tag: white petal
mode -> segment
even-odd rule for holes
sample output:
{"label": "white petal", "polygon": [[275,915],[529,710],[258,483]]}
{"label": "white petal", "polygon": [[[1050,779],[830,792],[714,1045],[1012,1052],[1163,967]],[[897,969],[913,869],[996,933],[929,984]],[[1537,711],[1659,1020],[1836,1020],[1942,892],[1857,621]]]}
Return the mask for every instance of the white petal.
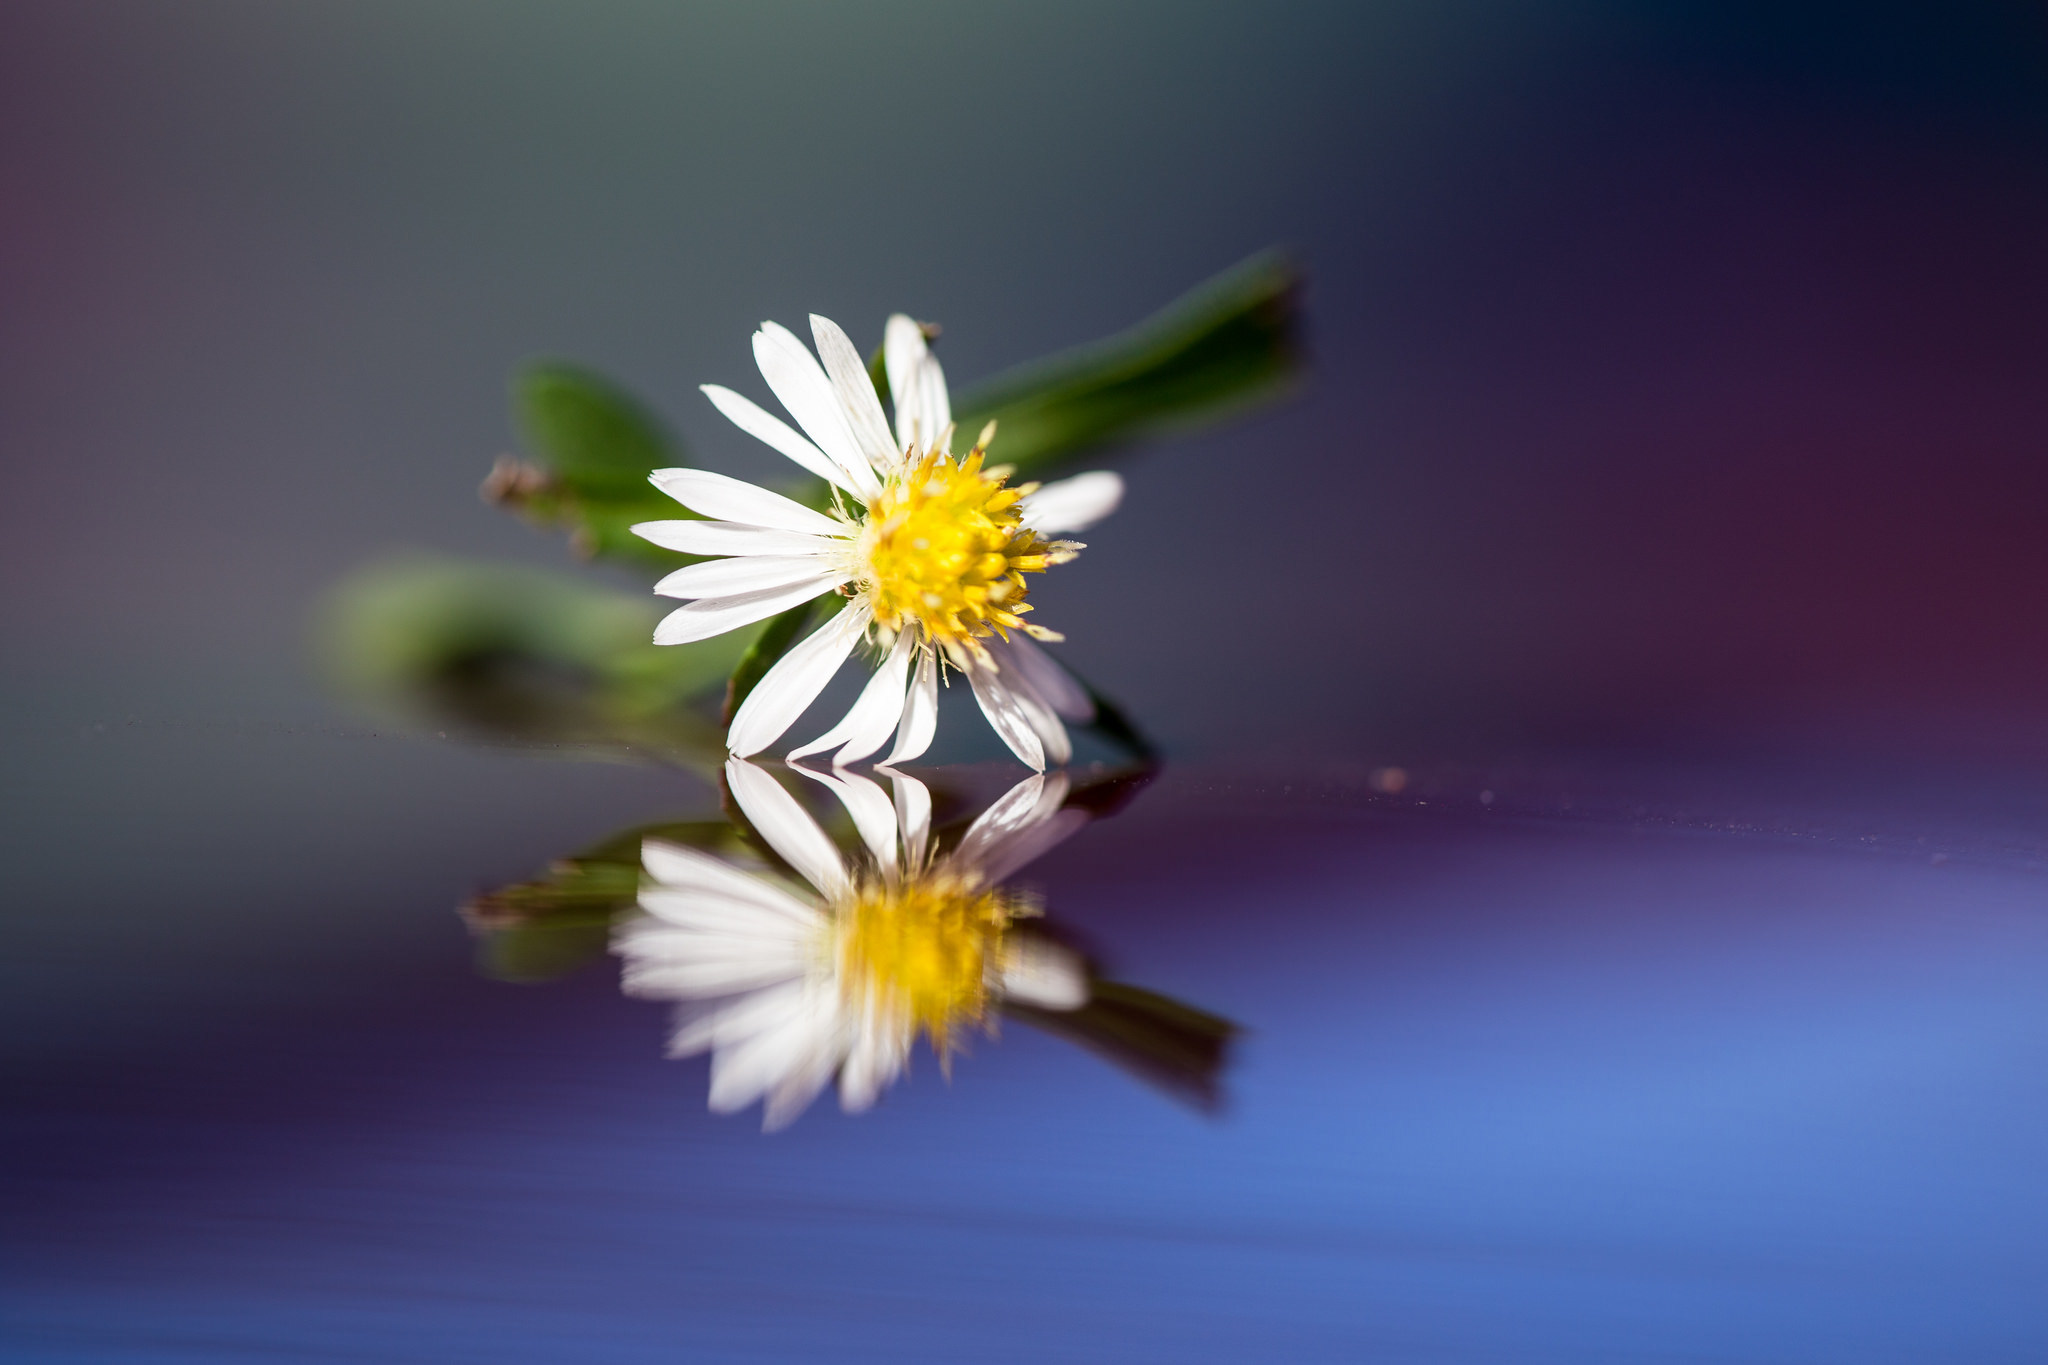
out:
{"label": "white petal", "polygon": [[1079,959],[1070,951],[1058,945],[1019,935],[1007,946],[1000,974],[1001,989],[1007,999],[1049,1010],[1068,1011],[1080,1008],[1088,1002],[1089,994],[1086,973]]}
{"label": "white petal", "polygon": [[844,418],[869,463],[886,470],[895,463],[900,453],[891,434],[865,361],[844,331],[834,321],[812,313],[810,319],[819,355],[831,380]]}
{"label": "white petal", "polygon": [[625,994],[643,998],[665,998],[730,995],[803,976],[808,964],[795,950],[779,953],[764,951],[679,954],[671,949],[665,953],[628,947],[620,983]]}
{"label": "white petal", "polygon": [[963,873],[991,883],[1001,882],[1088,823],[1089,816],[1082,809],[1064,807],[1071,784],[1062,772],[1020,782],[975,820],[947,860],[949,864]]}
{"label": "white petal", "polygon": [[844,745],[835,757],[835,766],[857,761],[881,746],[895,729],[900,714],[913,641],[910,631],[903,632],[845,716],[823,735],[786,753],[790,760]]}
{"label": "white petal", "polygon": [[841,1063],[851,1039],[849,1027],[843,1018],[833,1015],[820,1020],[819,1039],[768,1093],[763,1116],[763,1131],[777,1131],[794,1122],[829,1082]]}
{"label": "white petal", "polygon": [[917,440],[920,447],[928,448],[943,441],[952,421],[948,391],[942,368],[936,356],[928,356],[917,369],[914,399]]}
{"label": "white petal", "polygon": [[822,913],[807,894],[790,890],[781,876],[767,870],[749,871],[726,869],[732,884],[719,884],[708,876],[700,886],[676,885],[647,880],[639,889],[638,906],[656,921],[685,931],[752,934],[766,938],[788,938],[792,933],[813,931],[822,921]]}
{"label": "white petal", "polygon": [[992,673],[979,664],[971,664],[966,670],[974,694],[985,716],[999,736],[1017,757],[1029,767],[1040,771],[1045,767],[1044,746],[1015,690],[998,674]]}
{"label": "white petal", "polygon": [[792,648],[764,675],[739,708],[728,729],[727,741],[730,751],[743,757],[757,752],[777,740],[816,698],[851,652],[870,616],[866,609],[857,605],[843,609],[806,639]]}
{"label": "white petal", "polygon": [[951,860],[965,867],[979,867],[992,850],[1021,831],[1050,818],[1063,804],[1069,788],[1065,774],[1038,774],[1018,782],[975,818],[951,855]]}
{"label": "white petal", "polygon": [[722,558],[691,565],[668,574],[655,585],[654,590],[658,595],[680,598],[726,597],[773,589],[818,576],[825,569],[824,561],[814,556],[764,556]]}
{"label": "white petal", "polygon": [[1055,810],[1046,820],[1033,824],[987,849],[980,860],[979,870],[988,883],[993,884],[1004,881],[1063,842],[1089,823],[1090,817],[1086,811],[1078,808]]}
{"label": "white petal", "polygon": [[715,1112],[731,1112],[745,1107],[773,1087],[816,1066],[821,1055],[836,1062],[836,1048],[840,1035],[837,1018],[816,989],[807,992],[793,1011],[774,1026],[734,1046],[714,1053],[709,1104]]}
{"label": "white petal", "polygon": [[819,934],[822,921],[817,915],[801,918],[751,902],[675,888],[648,887],[641,890],[639,906],[660,924],[640,931],[653,944],[656,928],[665,928],[676,936],[670,941],[680,947],[695,943],[699,948],[713,941],[745,941],[759,948],[805,942]]}
{"label": "white petal", "polygon": [[743,759],[729,759],[724,772],[735,800],[759,834],[794,869],[829,899],[843,895],[848,890],[848,873],[839,852],[810,815],[768,773]]}
{"label": "white petal", "polygon": [[807,983],[800,979],[712,1002],[686,1001],[678,1006],[666,1054],[672,1058],[687,1057],[715,1047],[731,1047],[772,1028],[797,1012],[805,1002]]}
{"label": "white petal", "polygon": [[[654,972],[712,966],[722,971],[734,967],[758,968],[780,979],[803,974],[813,966],[813,953],[824,931],[816,926],[806,931],[788,921],[781,921],[762,911],[737,910],[728,902],[724,913],[731,917],[731,927],[717,930],[677,928],[666,921],[638,920],[631,934],[621,934],[619,955],[628,959],[634,968]],[[761,934],[762,925],[780,926],[779,933]]]}
{"label": "white petal", "polygon": [[1042,486],[1021,501],[1021,513],[1024,526],[1048,534],[1082,530],[1114,512],[1123,497],[1124,485],[1120,476],[1112,472],[1098,471],[1078,475]]}
{"label": "white petal", "polygon": [[1056,714],[1081,724],[1094,719],[1095,707],[1086,690],[1035,641],[1019,632],[1008,640],[992,639],[985,643],[1004,670],[1023,679]]}
{"label": "white petal", "polygon": [[849,1053],[841,1068],[839,1079],[839,1095],[842,1109],[849,1113],[862,1113],[872,1107],[886,1083],[880,1075],[881,1047],[879,1034],[869,1030],[858,1030],[850,1047]]}
{"label": "white petal", "polygon": [[899,865],[899,830],[892,801],[873,780],[859,773],[840,771],[823,774],[793,763],[794,770],[831,790],[848,812],[860,837],[878,868],[893,881]]}
{"label": "white petal", "polygon": [[931,823],[932,801],[929,789],[918,779],[892,770],[877,769],[888,773],[894,790],[896,811],[906,863],[913,868],[921,867],[925,860]]}
{"label": "white petal", "polygon": [[770,1088],[764,1107],[763,1130],[773,1132],[785,1127],[796,1119],[839,1070],[855,1038],[855,1025],[834,994],[819,991],[810,1006],[814,1014],[814,1043],[793,1066],[786,1069],[782,1078]]}
{"label": "white petal", "polygon": [[841,469],[855,495],[867,502],[879,491],[879,482],[844,416],[830,378],[798,337],[778,324],[766,322],[755,335],[753,342],[757,362],[772,391],[817,446]]}
{"label": "white petal", "polygon": [[937,713],[937,663],[934,651],[926,650],[920,655],[915,674],[907,691],[897,729],[897,744],[883,762],[889,764],[912,761],[924,754],[935,736]]}
{"label": "white petal", "polygon": [[707,518],[748,525],[839,538],[849,537],[852,529],[845,524],[782,495],[735,478],[708,471],[678,468],[653,471],[648,478],[656,487],[686,507]]}
{"label": "white petal", "polygon": [[814,922],[819,912],[797,900],[772,882],[696,850],[651,838],[642,843],[643,866],[656,885],[649,890],[669,889],[723,897],[758,905],[805,922]]}
{"label": "white petal", "polygon": [[907,1056],[907,1045],[901,1032],[870,1011],[853,1023],[854,1036],[840,1074],[840,1097],[842,1108],[851,1113],[863,1112],[872,1106],[881,1091],[899,1075]]}
{"label": "white petal", "polygon": [[884,362],[893,405],[895,409],[895,430],[898,450],[908,449],[912,443],[918,412],[916,398],[917,372],[929,350],[923,332],[915,320],[900,313],[890,316],[885,327],[884,344]]}
{"label": "white petal", "polygon": [[1006,690],[1041,743],[1046,759],[1054,766],[1064,765],[1070,760],[1072,752],[1071,740],[1062,721],[1027,678],[1019,671],[1007,670],[990,679],[991,690]]}
{"label": "white petal", "polygon": [[812,473],[852,493],[858,491],[845,471],[807,438],[742,395],[719,385],[703,385],[700,389],[734,424]]}
{"label": "white petal", "polygon": [[683,553],[712,556],[737,555],[843,555],[846,551],[845,540],[710,520],[674,520],[639,523],[630,527],[633,533],[659,546]]}
{"label": "white petal", "polygon": [[848,581],[850,576],[842,572],[831,570],[776,588],[731,596],[692,601],[670,613],[657,626],[652,641],[658,645],[677,645],[711,638],[804,603]]}
{"label": "white petal", "polygon": [[645,917],[634,921],[643,936],[665,929],[684,935],[694,934],[755,939],[762,943],[786,943],[817,931],[823,921],[821,912],[803,903],[776,884],[782,880],[764,871],[760,875],[760,889],[743,896],[727,892],[650,884],[641,886],[637,902]]}

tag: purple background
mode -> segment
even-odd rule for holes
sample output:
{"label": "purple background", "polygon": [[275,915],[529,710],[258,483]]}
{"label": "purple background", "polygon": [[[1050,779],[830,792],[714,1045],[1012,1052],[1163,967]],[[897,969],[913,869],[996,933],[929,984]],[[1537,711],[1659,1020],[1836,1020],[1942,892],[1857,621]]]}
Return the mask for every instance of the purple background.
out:
{"label": "purple background", "polygon": [[[0,612],[11,674],[65,692],[87,678],[148,699],[170,678],[312,700],[296,664],[308,607],[330,581],[377,550],[406,545],[561,563],[560,549],[474,502],[474,481],[507,443],[502,382],[529,355],[568,354],[613,371],[666,411],[707,462],[745,474],[774,467],[694,393],[707,380],[754,386],[744,340],[758,319],[827,311],[866,337],[897,307],[942,320],[957,382],[1126,325],[1209,273],[1276,241],[1308,266],[1315,372],[1302,402],[1140,462],[1127,509],[1048,598],[1085,665],[1184,751],[1269,743],[1574,744],[1767,726],[1990,724],[2037,734],[2046,699],[2042,433],[2048,414],[2048,24],[2036,6],[1744,6],[635,5],[94,3],[9,6],[0,50],[1,436],[11,459]],[[1275,654],[1290,659],[1285,705],[1271,705]]]}
{"label": "purple background", "polygon": [[[2041,1157],[2048,795],[2048,23],[2038,6],[1506,5],[248,3],[10,4],[0,15],[0,785],[8,892],[0,976],[8,1173],[4,1355],[31,1361],[865,1359],[2036,1361],[2048,1353],[2048,1166]],[[1126,975],[1247,1023],[1231,1114],[1209,1124],[1023,1028],[976,1053],[950,1088],[925,1071],[861,1121],[820,1110],[778,1139],[702,1112],[703,1066],[659,1060],[660,1012],[619,998],[605,968],[544,991],[480,981],[451,906],[620,826],[696,809],[704,793],[673,775],[382,734],[332,705],[307,662],[309,619],[340,574],[395,547],[561,565],[561,547],[476,502],[474,483],[507,443],[503,379],[524,358],[566,354],[614,372],[668,415],[705,464],[751,476],[774,467],[694,395],[705,380],[755,391],[744,340],[759,319],[825,311],[867,338],[893,308],[940,319],[957,381],[1125,326],[1212,271],[1275,241],[1306,263],[1312,368],[1300,400],[1133,461],[1129,503],[1040,599],[1075,660],[1162,737],[1174,761],[1160,789],[1036,869],[1056,912]],[[1367,775],[1392,762],[1415,775],[1400,797],[1372,795]]]}

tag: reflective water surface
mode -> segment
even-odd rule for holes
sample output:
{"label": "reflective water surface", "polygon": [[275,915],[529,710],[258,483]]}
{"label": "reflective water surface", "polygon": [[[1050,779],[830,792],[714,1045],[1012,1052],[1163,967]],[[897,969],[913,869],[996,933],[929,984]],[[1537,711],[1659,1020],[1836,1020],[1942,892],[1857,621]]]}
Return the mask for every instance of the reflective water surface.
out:
{"label": "reflective water surface", "polygon": [[[0,452],[0,1211],[0,1359],[40,1362],[1315,1361],[1859,1364],[2048,1361],[2048,536],[2048,13],[2039,4],[746,4],[14,0],[0,7]],[[1075,568],[1032,592],[1100,701],[1077,762],[981,829],[1048,840],[1003,868],[968,833],[1027,779],[970,709],[906,779],[834,787],[774,766],[747,811],[725,770],[719,704],[748,655],[655,646],[654,576],[566,555],[620,549],[669,464],[772,481],[789,462],[721,417],[698,382],[775,402],[742,342],[764,318],[838,317],[869,345],[896,311],[943,322],[944,372],[1002,416],[998,454],[1121,433],[1130,495]],[[1165,329],[1126,330],[1268,244],[1289,249]],[[331,680],[378,718],[345,720],[300,661],[313,635]],[[576,460],[578,429],[643,460]]]}
{"label": "reflective water surface", "polygon": [[668,1058],[669,1005],[624,995],[610,928],[633,915],[649,840],[767,878],[789,899],[819,896],[759,825],[765,800],[803,814],[857,881],[906,851],[904,782],[849,792],[784,770],[746,804],[682,776],[351,732],[214,732],[119,724],[31,740],[77,769],[14,825],[43,914],[11,953],[8,1355],[29,1360],[1802,1360],[2037,1360],[2048,1340],[2037,1289],[2048,1262],[2048,1165],[2039,1148],[2048,1042],[2048,921],[2030,786],[1976,783],[1974,805],[1925,786],[1677,771],[1182,767],[1078,770],[1058,790],[1001,767],[922,770],[937,867],[994,802],[1057,824],[1027,865],[997,869],[1024,912],[1005,922],[1091,995],[1004,1001],[992,966],[981,1013],[958,1019],[945,1076],[926,1020],[903,1073],[845,1113],[827,1097],[769,1135],[757,1109],[719,1114],[711,1062]]}
{"label": "reflective water surface", "polygon": [[963,812],[935,802],[931,783],[898,770],[785,769],[832,794],[830,823],[848,826],[840,848],[801,801],[807,782],[784,786],[758,763],[734,758],[720,774],[727,819],[666,824],[626,832],[554,867],[549,879],[483,896],[464,912],[491,939],[488,960],[502,975],[549,975],[606,946],[623,959],[626,993],[675,1002],[669,1056],[712,1055],[711,1108],[728,1113],[762,1100],[766,1129],[785,1128],[831,1083],[847,1112],[864,1112],[905,1073],[920,1036],[937,1055],[944,1075],[978,1030],[993,1035],[1000,1017],[1019,1019],[1082,1043],[1171,1092],[1211,1107],[1232,1024],[1151,992],[1105,979],[1047,925],[1036,898],[1009,885],[1010,879],[1099,816],[1112,813],[1151,775],[1149,768],[1092,774],[1078,783],[1064,770],[1032,774]]}

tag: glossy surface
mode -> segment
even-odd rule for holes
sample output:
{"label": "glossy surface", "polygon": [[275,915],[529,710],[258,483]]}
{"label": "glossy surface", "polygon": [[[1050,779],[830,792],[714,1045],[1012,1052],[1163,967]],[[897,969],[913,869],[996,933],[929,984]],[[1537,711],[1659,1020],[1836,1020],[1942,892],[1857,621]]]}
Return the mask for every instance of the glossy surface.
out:
{"label": "glossy surface", "polygon": [[[2048,1060],[2048,535],[2048,26],[2038,5],[897,3],[388,0],[14,0],[0,14],[0,1048],[0,1357],[34,1362],[863,1360],[2012,1362],[2048,1360],[2048,1163],[2040,1141]],[[756,478],[772,463],[695,392],[706,380],[755,388],[741,341],[760,320],[827,312],[869,343],[893,309],[943,321],[946,373],[962,385],[1132,323],[1199,279],[1275,242],[1305,265],[1310,371],[1290,404],[1139,452],[1125,504],[1042,602],[1076,664],[1167,750],[1155,786],[1030,869],[1051,913],[1115,974],[1243,1025],[1213,1120],[1044,1032],[1012,1025],[941,1080],[928,1060],[862,1119],[820,1103],[782,1135],[707,1113],[705,1063],[664,1061],[665,1011],[621,996],[608,961],[541,987],[487,980],[458,908],[632,825],[707,815],[707,789],[660,769],[383,729],[332,704],[306,647],[337,580],[396,547],[514,562],[639,592],[474,496],[510,432],[504,377],[536,356],[593,364],[642,395],[708,468]]]}
{"label": "glossy surface", "polygon": [[[342,854],[329,837],[244,862],[254,913],[238,960],[227,941],[158,955],[159,1002],[140,1008],[46,943],[38,970],[62,986],[40,1032],[16,1033],[9,1232],[11,1347],[20,1359],[1116,1359],[2031,1360],[2048,1342],[2035,1290],[2048,1261],[2048,1171],[2037,1146],[2048,1035],[2048,924],[2034,848],[1949,841],[1930,852],[1891,833],[1900,816],[1805,800],[1837,833],[1811,834],[1778,816],[1678,818],[1655,796],[1625,819],[1602,811],[1598,774],[1519,772],[1483,805],[1465,776],[1416,771],[1398,796],[1340,764],[1285,777],[1170,770],[1122,814],[1088,828],[1029,872],[1057,915],[1120,974],[1226,1014],[1246,1026],[1221,1116],[1201,1117],[1072,1047],[1013,1024],[940,1079],[927,1054],[873,1114],[848,1119],[824,1101],[784,1134],[704,1111],[704,1063],[661,1061],[661,1009],[620,998],[610,961],[546,987],[481,981],[451,907],[360,908],[345,952],[307,952],[293,932],[331,939],[336,908],[298,873]],[[586,824],[594,777],[553,763],[361,737],[372,769],[413,769],[400,803],[489,788],[532,823]],[[269,737],[246,772],[334,763],[340,739]],[[397,900],[419,901],[469,853],[381,878]],[[689,794],[680,781],[606,768],[612,801]],[[65,1059],[36,1044],[68,1023],[103,1040]],[[97,750],[124,763],[149,746],[142,734]],[[162,886],[191,885],[197,866],[156,864]],[[78,874],[87,886],[123,875],[113,858]],[[452,843],[471,822],[444,808]]]}

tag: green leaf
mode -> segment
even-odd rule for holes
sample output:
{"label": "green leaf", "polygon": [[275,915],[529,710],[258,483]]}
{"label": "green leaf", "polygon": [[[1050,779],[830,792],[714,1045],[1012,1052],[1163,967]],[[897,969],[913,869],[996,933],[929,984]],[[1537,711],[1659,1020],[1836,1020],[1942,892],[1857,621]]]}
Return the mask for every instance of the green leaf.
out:
{"label": "green leaf", "polygon": [[554,980],[603,957],[610,944],[609,924],[582,924],[554,925],[521,925],[484,936],[479,947],[478,964],[483,974],[496,980],[518,983],[538,983]]}
{"label": "green leaf", "polygon": [[1282,255],[1266,252],[1207,282],[1128,332],[1004,374],[961,395],[953,404],[959,429],[970,441],[991,418],[999,423],[990,461],[1016,466],[1020,478],[1048,478],[1107,448],[1225,415],[1287,388],[1299,371],[1298,273]]}
{"label": "green leaf", "polygon": [[886,366],[886,350],[879,345],[871,354],[867,368],[869,378],[879,401],[886,405],[890,403],[891,399]]}
{"label": "green leaf", "polygon": [[[992,459],[1016,467],[1019,479],[1055,477],[1085,457],[1098,458],[1115,446],[1227,415],[1283,391],[1299,372],[1298,274],[1282,254],[1264,252],[1198,287],[1145,322],[1119,335],[1013,371],[967,392],[954,405],[959,427],[972,440],[987,420],[999,421]],[[762,635],[731,681],[726,717],[797,638],[808,608],[799,608]],[[1158,751],[1119,706],[1090,686],[1097,713],[1089,728],[1139,759],[1154,759]],[[886,402],[889,395],[881,352],[869,361],[870,379]],[[819,481],[794,495],[811,505],[824,505],[826,485]]]}
{"label": "green leaf", "polygon": [[1094,978],[1088,1003],[1074,1011],[1058,1011],[1005,1003],[1003,1013],[1050,1034],[1074,1042],[1169,1095],[1209,1113],[1222,1107],[1221,1079],[1231,1042],[1241,1031],[1235,1023],[1162,995],[1123,983]]}
{"label": "green leaf", "polygon": [[591,751],[635,751],[708,771],[723,759],[722,730],[706,709],[691,705],[727,674],[745,644],[744,632],[684,646],[654,647],[650,637],[662,609],[655,599],[532,568],[418,557],[387,561],[358,570],[335,589],[320,620],[322,654],[332,678],[366,705],[426,727],[460,731],[472,738]]}
{"label": "green leaf", "polygon": [[580,494],[618,498],[645,490],[648,470],[666,465],[671,458],[672,443],[655,417],[627,394],[595,374],[569,365],[545,363],[528,366],[513,381],[513,400],[522,431],[565,483]]}
{"label": "green leaf", "polygon": [[616,386],[587,370],[564,364],[542,362],[520,371],[511,383],[515,423],[537,463],[501,462],[484,486],[487,498],[514,506],[539,523],[568,525],[578,552],[669,568],[690,560],[631,535],[630,526],[643,521],[685,518],[692,515],[647,482],[650,471],[685,463],[685,454],[649,410]]}
{"label": "green leaf", "polygon": [[[604,957],[617,924],[638,909],[644,842],[653,838],[703,851],[750,875],[800,882],[795,873],[751,827],[726,793],[727,818],[664,822],[625,829],[550,865],[542,877],[485,893],[461,907],[461,916],[480,941],[479,964],[486,975],[509,982],[540,982],[554,979]],[[1057,1011],[1006,1002],[1004,1015],[1080,1045],[1175,1098],[1211,1112],[1222,1102],[1221,1079],[1237,1024],[1152,991],[1102,978],[1090,965],[1088,1002],[1076,1011]],[[1067,801],[1099,818],[1118,811],[1152,775],[1150,767],[1135,767],[1082,780]],[[952,808],[936,834],[947,848],[987,801],[950,789],[944,774],[931,774],[936,808]],[[838,819],[828,821],[840,843],[859,843],[844,810],[786,771],[777,777],[800,800],[838,810]],[[1042,920],[1015,923],[1013,933],[1059,941],[1055,930]]]}
{"label": "green leaf", "polygon": [[1094,707],[1095,714],[1087,727],[1120,747],[1133,758],[1145,762],[1156,762],[1160,757],[1159,751],[1128,716],[1118,704],[1082,680]]}
{"label": "green leaf", "polygon": [[1120,748],[1140,766],[1139,770],[1149,773],[1162,758],[1160,751],[1119,705],[1058,656],[1051,656],[1054,664],[1071,677],[1087,694],[1094,708],[1094,717],[1080,727],[1101,737]]}
{"label": "green leaf", "polygon": [[[1296,271],[1282,256],[1268,252],[1210,280],[1131,331],[1011,372],[961,396],[953,406],[970,438],[990,418],[1000,423],[994,459],[1017,468],[1020,478],[1054,477],[1084,457],[1097,458],[1120,445],[1224,415],[1281,391],[1299,371]],[[502,462],[485,484],[485,494],[545,524],[567,525],[580,552],[668,569],[689,560],[631,535],[632,524],[691,515],[646,482],[650,470],[682,464],[687,458],[653,415],[616,385],[575,366],[548,362],[521,371],[512,385],[517,421],[539,463]],[[728,684],[726,718],[812,621],[815,605],[795,609],[770,623],[741,657]],[[1138,756],[1151,756],[1151,746],[1116,706],[1099,696],[1096,730]],[[814,507],[829,500],[822,480],[791,493]],[[886,395],[886,377],[879,352],[868,366],[877,391]]]}
{"label": "green leaf", "polygon": [[588,849],[552,864],[542,879],[503,887],[475,898],[460,909],[461,916],[481,941],[479,960],[484,973],[500,980],[534,982],[556,978],[605,954],[614,922],[637,905],[641,874],[641,845],[646,838],[657,838],[733,858],[744,853],[736,832],[723,820],[649,824],[625,830]]}
{"label": "green leaf", "polygon": [[[1299,372],[1297,273],[1282,255],[1266,252],[1215,278],[1126,333],[1012,371],[959,396],[953,406],[969,440],[991,418],[1000,424],[994,458],[1029,478],[1051,478],[1079,461],[1141,439],[1214,419],[1276,394]],[[527,367],[512,381],[515,419],[535,461],[503,460],[483,485],[485,494],[543,524],[568,526],[579,553],[667,569],[691,560],[632,536],[633,523],[691,516],[646,481],[651,470],[687,463],[687,455],[647,408],[610,381],[574,365],[550,362]],[[828,498],[822,480],[790,490],[801,501],[822,507]],[[878,392],[886,396],[886,378],[878,353],[869,368]]]}

